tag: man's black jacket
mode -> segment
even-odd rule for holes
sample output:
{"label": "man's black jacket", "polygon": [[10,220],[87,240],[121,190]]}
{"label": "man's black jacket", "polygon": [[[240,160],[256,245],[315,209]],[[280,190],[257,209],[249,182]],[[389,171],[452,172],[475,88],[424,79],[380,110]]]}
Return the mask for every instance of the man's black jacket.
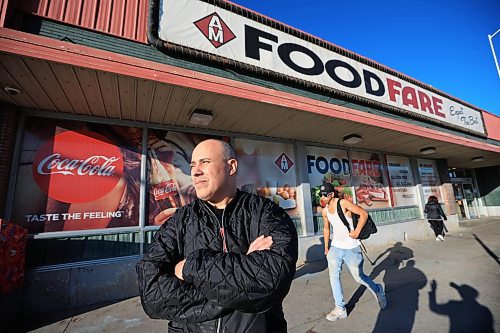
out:
{"label": "man's black jacket", "polygon": [[[145,311],[151,318],[170,320],[168,332],[286,332],[286,323],[282,309],[282,301],[288,292],[295,273],[298,250],[297,234],[293,223],[285,211],[269,200],[258,196],[239,191],[223,212],[223,226],[205,201],[198,199],[180,209],[159,229],[149,250],[137,265],[138,280],[142,304]],[[273,244],[270,250],[255,251],[246,256],[250,243],[261,235],[272,236]],[[184,282],[174,276],[174,266],[186,257],[183,273]],[[228,251],[224,251],[223,238]],[[220,231],[224,228],[224,238]]]}

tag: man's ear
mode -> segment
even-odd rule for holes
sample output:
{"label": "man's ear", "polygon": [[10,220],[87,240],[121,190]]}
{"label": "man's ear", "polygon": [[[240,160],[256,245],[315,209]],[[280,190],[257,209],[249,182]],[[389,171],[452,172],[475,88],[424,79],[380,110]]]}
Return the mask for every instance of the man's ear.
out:
{"label": "man's ear", "polygon": [[229,164],[230,171],[230,175],[235,175],[237,171],[237,165],[238,163],[236,159],[229,159],[227,162],[228,166]]}

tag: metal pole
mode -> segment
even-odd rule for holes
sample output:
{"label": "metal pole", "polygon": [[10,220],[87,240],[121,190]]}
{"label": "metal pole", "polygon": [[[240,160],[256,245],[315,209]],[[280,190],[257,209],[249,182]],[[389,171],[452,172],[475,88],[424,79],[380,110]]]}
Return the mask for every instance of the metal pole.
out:
{"label": "metal pole", "polygon": [[500,69],[495,52],[493,44],[492,39],[496,34],[500,32],[500,29],[499,29],[492,35],[488,35],[488,37],[490,45],[494,59],[496,66],[499,77],[500,77]]}

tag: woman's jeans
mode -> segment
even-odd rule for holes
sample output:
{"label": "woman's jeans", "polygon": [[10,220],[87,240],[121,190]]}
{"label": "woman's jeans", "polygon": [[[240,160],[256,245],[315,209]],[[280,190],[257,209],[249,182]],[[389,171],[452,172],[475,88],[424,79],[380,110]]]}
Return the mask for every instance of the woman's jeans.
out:
{"label": "woman's jeans", "polygon": [[364,274],[363,269],[363,258],[360,246],[352,249],[342,249],[332,246],[329,250],[327,257],[330,281],[334,299],[336,306],[342,309],[345,309],[345,305],[342,288],[340,277],[340,274],[342,270],[342,264],[345,262],[354,279],[360,284],[364,285],[375,295],[379,288],[378,287],[371,278]]}

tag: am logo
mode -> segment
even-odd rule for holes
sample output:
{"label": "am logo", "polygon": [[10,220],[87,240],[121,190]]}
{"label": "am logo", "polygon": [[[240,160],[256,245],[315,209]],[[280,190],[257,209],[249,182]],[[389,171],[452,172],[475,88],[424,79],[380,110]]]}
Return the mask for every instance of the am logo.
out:
{"label": "am logo", "polygon": [[223,45],[236,38],[236,37],[232,31],[220,17],[216,12],[211,14],[193,23],[203,34],[216,49]]}
{"label": "am logo", "polygon": [[275,163],[282,172],[286,174],[294,164],[293,162],[286,154],[282,153],[276,160]]}

